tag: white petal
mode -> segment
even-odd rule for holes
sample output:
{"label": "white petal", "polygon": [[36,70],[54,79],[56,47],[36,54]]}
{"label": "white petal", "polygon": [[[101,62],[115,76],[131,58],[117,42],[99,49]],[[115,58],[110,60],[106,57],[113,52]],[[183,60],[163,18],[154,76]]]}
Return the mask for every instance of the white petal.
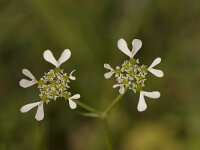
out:
{"label": "white petal", "polygon": [[163,71],[161,70],[155,69],[151,68],[153,69],[149,69],[147,70],[156,76],[159,77],[163,77],[164,75]]}
{"label": "white petal", "polygon": [[140,92],[140,95],[138,104],[137,108],[139,112],[145,111],[147,107],[147,105],[145,101],[144,96],[142,92]]}
{"label": "white petal", "polygon": [[77,70],[73,70],[70,74],[69,77],[71,80],[76,80],[76,77],[72,75],[74,71],[75,72]]}
{"label": "white petal", "polygon": [[160,97],[160,92],[156,91],[150,92],[141,91],[141,92],[143,95],[148,97],[151,98],[155,99]]}
{"label": "white petal", "polygon": [[113,84],[113,88],[116,88],[120,86],[119,84],[115,84],[114,86]]}
{"label": "white petal", "polygon": [[161,62],[161,58],[159,57],[155,59],[148,69],[150,69],[157,65]]}
{"label": "white petal", "polygon": [[44,59],[48,62],[52,63],[54,66],[58,67],[59,66],[57,61],[54,57],[51,51],[50,50],[46,50],[43,54]]}
{"label": "white petal", "polygon": [[38,107],[35,117],[36,120],[39,121],[43,120],[44,116],[43,102],[39,102],[41,103],[38,105]]}
{"label": "white petal", "polygon": [[131,58],[132,58],[132,55],[129,49],[125,40],[123,39],[119,39],[117,45],[118,43],[118,48],[124,53]]}
{"label": "white petal", "polygon": [[123,85],[121,85],[119,91],[120,94],[124,94],[125,90],[125,89]]}
{"label": "white petal", "polygon": [[32,73],[27,69],[22,69],[22,73],[26,76],[33,80],[36,80]]}
{"label": "white petal", "polygon": [[104,76],[106,79],[109,79],[114,73],[112,70],[111,72],[105,73]]}
{"label": "white petal", "polygon": [[108,64],[104,64],[104,68],[111,70],[113,70],[113,68]]}
{"label": "white petal", "polygon": [[132,42],[132,53],[131,51],[132,57],[134,57],[134,56],[142,46],[142,41],[138,39],[134,39]]}
{"label": "white petal", "polygon": [[26,79],[22,79],[21,81],[20,79],[19,85],[24,88],[30,87],[31,86],[37,83],[37,81],[30,81]]}
{"label": "white petal", "polygon": [[69,98],[72,99],[79,99],[80,98],[80,94],[76,94],[71,97]]}
{"label": "white petal", "polygon": [[32,103],[25,105],[22,107],[21,107],[20,111],[23,113],[25,113],[32,109],[33,108],[39,105],[41,102],[35,102],[37,103]]}
{"label": "white petal", "polygon": [[61,55],[58,61],[58,67],[63,63],[69,59],[71,55],[71,51],[69,49],[65,49]]}
{"label": "white petal", "polygon": [[71,109],[75,109],[77,106],[77,104],[73,101],[70,99],[69,100],[69,105]]}

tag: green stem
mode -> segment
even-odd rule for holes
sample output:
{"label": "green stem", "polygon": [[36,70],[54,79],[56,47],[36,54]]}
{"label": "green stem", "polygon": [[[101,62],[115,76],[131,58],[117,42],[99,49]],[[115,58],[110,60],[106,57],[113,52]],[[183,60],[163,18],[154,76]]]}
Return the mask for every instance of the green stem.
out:
{"label": "green stem", "polygon": [[108,146],[108,150],[113,150],[112,145],[112,139],[110,133],[108,124],[107,119],[107,117],[109,113],[116,104],[121,100],[125,93],[126,93],[127,89],[126,88],[124,93],[117,96],[106,109],[104,112],[101,112],[90,106],[89,106],[86,104],[77,100],[74,100],[76,103],[78,105],[86,110],[90,112],[91,113],[80,113],[84,116],[90,117],[94,117],[102,119],[103,123],[104,123],[104,127],[105,131],[107,144]]}
{"label": "green stem", "polygon": [[108,125],[107,118],[106,118],[104,119],[103,120],[104,126],[106,138],[107,146],[108,146],[107,149],[109,150],[113,150],[112,145],[112,139],[110,133],[109,126]]}
{"label": "green stem", "polygon": [[84,103],[79,101],[80,100],[74,100],[72,101],[76,102],[76,104],[88,111],[93,113],[100,117],[101,116],[101,112],[100,112],[94,108],[92,108],[92,107],[87,105],[87,104]]}
{"label": "green stem", "polygon": [[104,112],[104,117],[107,117],[108,114],[117,103],[119,102],[126,92],[126,89],[124,93],[117,96],[107,108]]}
{"label": "green stem", "polygon": [[45,130],[44,132],[44,126],[43,122],[37,122],[37,128],[36,126],[37,130],[36,134],[37,146],[37,150],[44,150],[45,149],[44,144],[44,136],[45,132],[44,134]]}
{"label": "green stem", "polygon": [[86,117],[98,118],[102,119],[101,118],[98,114],[94,113],[88,113],[82,112],[78,112],[78,114],[79,114]]}

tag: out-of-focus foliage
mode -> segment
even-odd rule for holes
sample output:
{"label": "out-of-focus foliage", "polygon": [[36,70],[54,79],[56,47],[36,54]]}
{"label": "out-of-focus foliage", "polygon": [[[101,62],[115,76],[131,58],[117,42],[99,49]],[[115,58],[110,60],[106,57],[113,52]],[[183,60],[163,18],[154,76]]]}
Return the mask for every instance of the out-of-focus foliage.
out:
{"label": "out-of-focus foliage", "polygon": [[53,66],[43,60],[42,54],[45,49],[51,49],[57,58],[66,47],[72,51],[72,58],[62,66],[68,73],[73,69],[77,70],[76,75],[77,79],[71,86],[74,92],[82,95],[81,100],[99,109],[103,110],[118,93],[117,89],[112,89],[115,80],[105,80],[103,76],[104,72],[103,64],[107,62],[113,66],[120,65],[127,57],[117,49],[116,41],[123,36],[130,44],[133,38],[140,38],[143,42],[143,47],[137,55],[141,63],[150,64],[158,56],[162,57],[162,63],[158,66],[166,73],[164,78],[158,79],[152,75],[148,75],[146,90],[157,90],[161,92],[161,98],[155,101],[147,99],[148,107],[147,111],[140,113],[136,110],[139,95],[129,92],[112,112],[109,117],[109,121],[115,150],[196,150],[200,149],[200,96],[199,92],[200,87],[200,0],[85,0],[22,0],[18,1],[12,0],[0,0],[0,124],[0,150],[56,150],[101,150],[105,149],[105,144],[103,126],[99,120],[88,118],[84,118],[77,113],[84,110],[79,109],[73,111],[69,109],[68,104],[62,100],[45,105],[45,120],[39,123],[34,118],[34,111],[22,115],[19,110],[22,105],[39,100],[38,91],[36,86],[26,89],[19,88],[18,82],[23,76],[20,69],[29,68],[38,79]]}

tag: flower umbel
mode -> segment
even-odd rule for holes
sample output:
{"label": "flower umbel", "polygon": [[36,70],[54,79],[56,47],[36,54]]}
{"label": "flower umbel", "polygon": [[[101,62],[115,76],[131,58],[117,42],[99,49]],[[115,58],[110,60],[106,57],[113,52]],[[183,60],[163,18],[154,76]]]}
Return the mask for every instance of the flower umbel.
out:
{"label": "flower umbel", "polygon": [[69,105],[71,109],[75,109],[77,106],[75,102],[73,100],[81,98],[79,94],[72,95],[69,91],[70,86],[69,85],[70,81],[77,79],[73,75],[74,70],[69,74],[68,74],[63,71],[65,70],[60,68],[60,65],[66,61],[71,57],[71,53],[69,49],[65,49],[67,50],[64,50],[60,57],[58,61],[55,59],[51,51],[50,50],[46,50],[43,54],[44,59],[49,62],[53,64],[56,68],[55,69],[51,69],[46,73],[44,73],[44,76],[37,81],[36,79],[29,70],[25,69],[22,70],[22,73],[26,76],[30,78],[32,80],[22,79],[19,83],[21,87],[26,88],[33,85],[37,83],[40,92],[39,96],[41,100],[41,101],[33,103],[28,104],[24,106],[19,110],[24,113],[27,112],[33,108],[37,106],[38,108],[35,117],[38,121],[42,120],[44,117],[43,103],[48,103],[52,100],[56,101],[59,97],[69,101]]}
{"label": "flower umbel", "polygon": [[107,79],[114,75],[116,79],[117,83],[113,85],[113,89],[119,87],[119,93],[122,94],[125,92],[125,89],[129,89],[133,91],[134,93],[139,92],[140,92],[140,96],[137,108],[139,112],[140,111],[145,111],[147,107],[144,97],[145,96],[156,99],[160,97],[160,92],[155,91],[153,92],[146,92],[142,90],[145,86],[146,76],[148,72],[148,71],[158,77],[163,77],[164,73],[160,70],[152,68],[161,62],[161,58],[156,58],[150,66],[150,67],[145,66],[147,65],[139,65],[139,59],[134,59],[135,54],[139,51],[142,46],[142,41],[138,39],[134,39],[132,42],[132,51],[130,51],[125,40],[124,39],[120,39],[117,44],[119,49],[128,56],[131,58],[129,60],[125,60],[121,66],[117,66],[114,70],[109,64],[104,64],[104,68],[111,70],[103,75]]}

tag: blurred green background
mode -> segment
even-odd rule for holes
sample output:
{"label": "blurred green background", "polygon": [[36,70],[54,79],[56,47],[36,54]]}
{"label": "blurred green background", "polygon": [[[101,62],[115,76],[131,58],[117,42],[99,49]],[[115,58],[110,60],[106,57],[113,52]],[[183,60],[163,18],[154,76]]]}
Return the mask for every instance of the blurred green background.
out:
{"label": "blurred green background", "polygon": [[137,38],[143,40],[143,47],[135,57],[140,59],[140,63],[150,65],[157,56],[162,57],[162,63],[157,67],[165,72],[164,78],[157,78],[149,74],[145,90],[150,91],[158,90],[162,94],[159,100],[146,99],[149,108],[144,113],[140,113],[136,110],[139,95],[129,91],[123,99],[113,110],[109,117],[109,122],[115,150],[200,150],[200,96],[199,92],[200,86],[200,0],[83,0],[21,0],[17,1],[11,0],[0,0],[0,150],[106,150],[102,123],[97,119],[81,117],[78,113],[83,109],[71,110],[63,99],[44,105],[45,113],[45,119],[39,123],[34,119],[36,108],[26,114],[19,113],[20,106],[39,100],[39,92],[36,86],[24,89],[18,85],[20,79],[24,77],[20,70],[24,68],[30,69],[34,76],[38,79],[53,66],[45,61],[42,56],[43,50],[51,49],[57,59],[65,48],[69,48],[72,52],[72,58],[61,66],[68,73],[74,69],[78,70],[75,74],[78,79],[71,84],[72,93],[78,93],[82,96],[80,100],[100,110],[104,109],[118,93],[118,89],[113,89],[114,79],[105,80],[103,75],[106,71],[102,66],[106,62],[114,66],[120,65],[128,57],[119,51],[116,44],[117,40],[122,37],[128,42],[130,48],[132,39]]}

